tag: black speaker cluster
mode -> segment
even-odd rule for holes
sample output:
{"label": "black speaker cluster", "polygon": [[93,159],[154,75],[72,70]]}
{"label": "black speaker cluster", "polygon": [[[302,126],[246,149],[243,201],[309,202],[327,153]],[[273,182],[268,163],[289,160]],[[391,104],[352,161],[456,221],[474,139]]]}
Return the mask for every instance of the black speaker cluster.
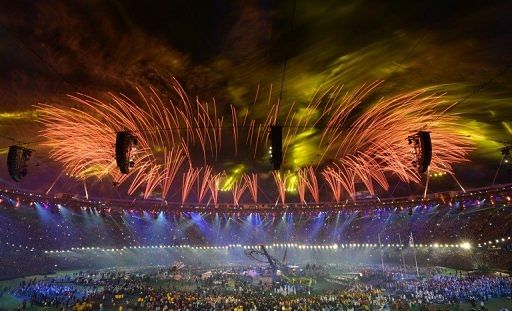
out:
{"label": "black speaker cluster", "polygon": [[18,182],[27,175],[28,169],[27,171],[28,166],[27,162],[29,161],[32,154],[32,150],[30,149],[15,145],[9,147],[7,159],[7,164],[8,172],[11,177],[14,181]]}
{"label": "black speaker cluster", "polygon": [[424,131],[420,131],[413,135],[408,137],[408,142],[413,145],[414,150],[416,158],[413,162],[413,166],[417,169],[419,173],[423,173],[427,172],[429,166],[430,166],[432,158],[432,145],[431,141],[430,132]]}
{"label": "black speaker cluster", "polygon": [[[116,163],[121,173],[128,174],[135,164],[134,152],[138,143],[137,138],[129,130],[116,133],[115,154]],[[432,145],[429,131],[420,131],[415,134],[408,137],[408,142],[413,145],[416,158],[412,163],[419,173],[425,173],[430,165],[432,158]],[[27,163],[32,154],[33,150],[15,145],[9,147],[7,162],[9,175],[17,182],[27,175]],[[273,170],[280,170],[283,160],[283,147],[282,126],[274,125],[269,127],[269,137],[271,141],[271,146],[269,152],[270,156],[270,160]]]}
{"label": "black speaker cluster", "polygon": [[116,163],[120,171],[124,174],[128,174],[131,168],[135,167],[135,162],[134,158],[133,153],[137,145],[137,139],[131,132],[127,131],[119,132],[116,135],[115,153]]}
{"label": "black speaker cluster", "polygon": [[280,170],[282,163],[283,158],[282,149],[282,126],[278,126],[274,125],[275,126],[270,126],[270,134],[269,134],[271,142],[271,146],[269,151],[270,157],[270,162],[273,166],[273,170]]}

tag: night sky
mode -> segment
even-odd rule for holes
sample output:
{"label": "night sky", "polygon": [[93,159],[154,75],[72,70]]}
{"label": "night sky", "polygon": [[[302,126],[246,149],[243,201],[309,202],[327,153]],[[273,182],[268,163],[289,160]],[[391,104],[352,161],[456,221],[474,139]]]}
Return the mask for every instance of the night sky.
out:
{"label": "night sky", "polygon": [[[307,103],[318,87],[342,84],[347,91],[377,80],[385,81],[374,96],[383,98],[425,87],[444,95],[449,105],[461,101],[448,112],[458,115],[459,134],[468,136],[477,148],[470,155],[471,163],[455,167],[456,175],[466,187],[490,185],[502,157],[498,149],[512,142],[512,32],[512,1],[313,1],[297,0],[295,16],[293,16],[294,1],[130,1],[19,1],[0,2],[0,185],[15,186],[7,174],[5,164],[7,148],[10,144],[27,142],[36,151],[35,160],[39,165],[31,169],[26,179],[16,187],[44,192],[60,172],[60,165],[48,158],[46,149],[40,145],[38,114],[33,106],[39,103],[71,105],[65,95],[78,92],[100,97],[109,92],[134,95],[136,87],[152,87],[162,94],[169,92],[167,81],[175,76],[190,95],[223,103],[224,113],[229,116],[229,104],[242,108],[251,104],[258,88],[279,90],[285,60],[287,67],[284,81],[282,112],[291,109],[292,102]],[[83,183],[64,179],[57,184],[57,192],[80,192]],[[93,194],[112,195],[110,181],[91,181]],[[433,191],[458,189],[452,178],[444,177],[431,185]],[[421,193],[422,186],[399,185],[398,194]],[[505,164],[498,175],[498,182],[510,182],[510,169]]]}

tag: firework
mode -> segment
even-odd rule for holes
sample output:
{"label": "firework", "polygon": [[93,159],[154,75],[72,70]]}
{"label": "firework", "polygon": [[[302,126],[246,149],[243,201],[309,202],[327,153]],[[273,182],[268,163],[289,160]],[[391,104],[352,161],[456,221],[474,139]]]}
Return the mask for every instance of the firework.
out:
{"label": "firework", "polygon": [[[42,116],[40,120],[45,126],[41,134],[49,140],[44,144],[52,148],[50,154],[52,158],[63,163],[65,171],[70,175],[81,179],[111,177],[118,185],[130,179],[129,195],[141,190],[144,198],[148,198],[156,189],[160,189],[162,198],[166,198],[177,173],[188,158],[190,166],[191,162],[189,146],[198,144],[203,151],[208,146],[195,131],[193,125],[198,120],[209,120],[205,115],[205,108],[201,106],[196,115],[192,116],[192,105],[177,82],[173,84],[180,102],[174,102],[168,107],[153,89],[149,89],[148,95],[139,89],[139,93],[142,103],[138,105],[125,96],[109,94],[108,101],[103,101],[81,94],[68,97],[78,108],[71,109],[57,106],[40,104],[38,108]],[[119,174],[115,164],[112,145],[117,131],[131,131],[139,143],[134,155],[136,166],[127,176]],[[209,129],[205,135],[216,136],[215,130]],[[183,132],[164,129],[179,129],[184,128]]]}
{"label": "firework", "polygon": [[300,202],[303,204],[307,203],[306,202],[306,196],[305,198],[306,190],[306,185],[307,181],[305,179],[306,175],[302,174],[299,172],[297,176],[297,188],[299,196]]}
{"label": "firework", "polygon": [[[190,99],[179,83],[174,79],[169,82],[173,93],[164,99],[154,89],[138,90],[138,100],[133,100],[123,95],[109,94],[104,101],[82,94],[70,95],[69,99],[76,108],[42,104],[36,105],[44,128],[40,134],[46,138],[45,145],[50,147],[50,158],[62,163],[66,174],[84,180],[91,178],[111,178],[116,184],[128,184],[128,194],[142,193],[144,199],[159,191],[161,199],[168,199],[170,190],[174,185],[181,188],[181,202],[186,204],[193,185],[197,182],[197,202],[204,202],[209,192],[213,205],[219,203],[219,185],[225,176],[226,165],[239,165],[235,160],[265,172],[269,168],[253,166],[266,160],[269,143],[267,131],[269,126],[278,124],[283,126],[283,169],[290,173],[273,172],[271,176],[278,193],[278,201],[283,204],[289,199],[307,203],[307,191],[315,203],[328,198],[319,189],[330,189],[332,200],[339,202],[345,196],[355,200],[356,187],[365,189],[372,194],[389,188],[388,179],[393,176],[404,182],[419,182],[421,177],[411,164],[416,158],[406,138],[420,130],[430,131],[433,148],[431,170],[453,174],[453,164],[467,161],[467,154],[472,148],[468,139],[457,134],[458,117],[444,112],[447,103],[441,94],[434,94],[430,89],[422,89],[371,102],[372,95],[378,91],[382,81],[367,84],[358,89],[344,93],[340,85],[317,91],[307,105],[292,103],[283,112],[282,103],[273,101],[271,85],[261,104],[258,97],[263,93],[258,86],[252,107],[242,109],[234,105],[223,107],[214,100],[210,103]],[[117,131],[131,131],[139,143],[134,153],[136,164],[128,175],[121,175],[116,167],[112,145]],[[234,203],[238,206],[246,189],[254,202],[258,204],[258,189],[265,195],[266,188],[258,188],[258,173],[242,173],[222,191],[231,191]],[[293,176],[299,198],[286,194],[288,176]],[[262,105],[266,113],[256,116],[255,111],[261,111]],[[229,111],[229,117],[224,117],[219,111]],[[174,180],[181,175],[181,183]]]}
{"label": "firework", "polygon": [[203,171],[202,177],[201,180],[198,176],[198,201],[199,203],[203,202],[204,199],[208,190],[208,183],[211,177],[212,173],[212,169],[210,166],[206,166]]}
{"label": "firework", "polygon": [[224,175],[224,172],[213,175],[211,175],[209,180],[208,181],[208,187],[210,190],[212,200],[214,205],[217,205],[218,201],[218,197],[220,181]]}
{"label": "firework", "polygon": [[198,177],[201,170],[200,168],[190,168],[183,174],[182,193],[182,204],[185,203],[192,188],[192,186]]}
{"label": "firework", "polygon": [[233,199],[233,204],[237,206],[239,205],[239,202],[241,197],[245,191],[245,190],[247,186],[241,179],[240,181],[236,181],[233,185],[232,189]]}
{"label": "firework", "polygon": [[320,200],[319,194],[319,190],[317,178],[315,171],[312,167],[308,167],[299,171],[299,175],[303,175],[303,179],[305,184],[309,190],[311,195],[317,204]]}
{"label": "firework", "polygon": [[334,201],[338,204],[340,202],[343,188],[342,189],[342,184],[339,178],[333,170],[333,169],[329,167],[322,171],[322,175],[327,183],[332,193]]}
{"label": "firework", "polygon": [[250,176],[246,175],[242,176],[245,182],[246,187],[249,191],[253,200],[254,204],[258,202],[258,176],[256,173],[252,173]]}
{"label": "firework", "polygon": [[272,171],[272,173],[278,192],[278,198],[282,205],[283,204],[285,203],[286,195],[286,183],[287,177],[285,174],[284,176],[278,171]]}

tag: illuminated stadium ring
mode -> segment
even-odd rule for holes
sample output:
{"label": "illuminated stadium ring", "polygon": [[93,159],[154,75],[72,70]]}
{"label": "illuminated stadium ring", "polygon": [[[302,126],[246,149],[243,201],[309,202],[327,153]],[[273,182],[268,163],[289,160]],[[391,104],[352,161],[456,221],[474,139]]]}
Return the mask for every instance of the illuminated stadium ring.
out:
{"label": "illuminated stadium ring", "polygon": [[164,211],[168,213],[180,212],[241,212],[245,213],[256,212],[270,212],[274,213],[295,212],[315,213],[328,211],[351,212],[357,211],[362,215],[375,212],[394,210],[398,212],[412,209],[414,213],[434,207],[438,209],[456,209],[461,211],[469,207],[473,207],[485,202],[485,206],[496,207],[512,207],[512,184],[506,184],[489,187],[475,188],[457,192],[451,191],[428,194],[426,198],[422,196],[412,197],[405,197],[366,199],[355,202],[347,201],[342,203],[330,202],[323,202],[316,204],[289,203],[281,204],[243,204],[235,205],[227,203],[213,204],[196,204],[192,203],[184,204],[177,202],[165,202],[165,204],[158,200],[95,199],[87,199],[69,194],[50,195],[23,191],[12,189],[0,189],[0,195],[14,198],[14,204],[8,200],[0,200],[0,205],[32,205],[36,202],[46,202],[53,205],[59,204],[69,208],[101,210],[106,210],[108,214],[126,211],[150,211],[157,212]]}

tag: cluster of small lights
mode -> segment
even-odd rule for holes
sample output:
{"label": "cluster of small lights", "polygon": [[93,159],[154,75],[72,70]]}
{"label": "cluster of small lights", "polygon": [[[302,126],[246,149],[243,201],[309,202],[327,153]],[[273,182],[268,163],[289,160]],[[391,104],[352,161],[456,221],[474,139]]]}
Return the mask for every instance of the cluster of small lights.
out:
{"label": "cluster of small lights", "polygon": [[436,173],[432,173],[431,172],[430,177],[441,177],[447,174],[446,172],[437,172]]}
{"label": "cluster of small lights", "polygon": [[500,244],[510,241],[512,239],[509,235],[509,237],[504,237],[499,239],[495,239],[494,241],[489,240],[489,241],[481,243],[478,244],[478,247],[494,247]]}
{"label": "cluster of small lights", "polygon": [[[256,249],[262,246],[260,245],[252,245],[230,244],[229,245],[207,246],[175,245],[163,245],[141,246],[131,246],[120,248],[83,247],[79,248],[72,248],[69,250],[48,250],[43,253],[67,253],[77,251],[85,251],[94,250],[106,252],[118,252],[136,249],[177,249],[200,250],[217,250],[240,249]],[[267,249],[278,248],[282,248],[318,250],[337,250],[341,248],[402,248],[406,246],[403,244],[377,244],[367,243],[361,244],[357,243],[347,244],[308,245],[291,243],[293,244],[276,244],[264,245]],[[416,248],[450,248],[471,249],[471,244],[468,242],[464,242],[459,244],[441,244],[437,243],[429,244],[423,244],[409,245],[409,247]]]}
{"label": "cluster of small lights", "polygon": [[[258,248],[262,245],[250,245],[232,244],[227,245],[209,246],[174,245],[163,245],[141,246],[131,246],[120,248],[87,247],[73,248],[69,250],[48,250],[43,253],[68,253],[74,251],[83,251],[94,250],[108,252],[117,252],[135,249],[177,249],[200,250],[216,250],[239,249],[245,249]],[[273,245],[263,245],[267,248],[287,247],[287,245],[291,248],[306,249],[338,249],[338,244],[326,245],[310,245],[287,244],[271,244]]]}
{"label": "cluster of small lights", "polygon": [[[436,243],[428,245],[425,245],[425,247],[440,248],[456,248],[467,249],[471,249],[472,247],[470,243],[468,242],[464,242],[460,244],[440,244]],[[421,245],[420,246],[421,248]]]}
{"label": "cluster of small lights", "polygon": [[28,250],[32,252],[36,250],[32,247],[27,246],[25,245],[17,244],[6,242],[5,241],[5,245],[9,246],[9,247],[21,250]]}

